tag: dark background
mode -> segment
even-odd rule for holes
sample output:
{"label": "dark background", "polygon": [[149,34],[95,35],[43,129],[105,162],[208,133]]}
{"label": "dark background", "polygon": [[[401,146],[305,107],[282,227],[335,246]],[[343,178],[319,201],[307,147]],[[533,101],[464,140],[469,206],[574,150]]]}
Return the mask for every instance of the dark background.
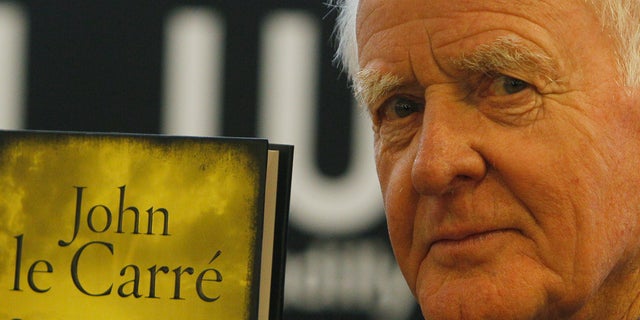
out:
{"label": "dark background", "polygon": [[[333,48],[331,38],[336,13],[320,1],[300,0],[267,1],[263,0],[177,1],[161,0],[65,1],[24,0],[20,1],[0,1],[0,9],[18,13],[25,31],[21,75],[15,77],[23,89],[19,94],[20,102],[12,107],[20,110],[21,116],[6,127],[13,128],[148,133],[164,133],[162,123],[163,88],[167,17],[177,9],[187,7],[212,11],[225,20],[224,55],[221,95],[222,113],[220,134],[228,136],[259,136],[260,47],[264,45],[260,31],[266,18],[277,12],[293,12],[312,17],[318,27],[317,86],[314,117],[313,137],[314,165],[326,179],[339,179],[360,163],[351,164],[354,141],[352,133],[354,117],[363,116],[354,109],[346,78],[332,62]],[[353,232],[333,233],[290,225],[289,260],[286,287],[285,319],[420,319],[404,283],[398,275],[388,244],[382,208],[377,222]],[[12,106],[0,106],[0,118]],[[294,192],[306,192],[293,185]]]}

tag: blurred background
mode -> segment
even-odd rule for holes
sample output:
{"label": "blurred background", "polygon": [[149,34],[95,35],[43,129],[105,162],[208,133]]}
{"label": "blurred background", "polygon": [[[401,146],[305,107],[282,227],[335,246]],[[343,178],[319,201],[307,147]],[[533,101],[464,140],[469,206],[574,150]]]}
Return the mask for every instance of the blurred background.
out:
{"label": "blurred background", "polygon": [[269,138],[271,142],[296,145],[285,292],[285,319],[383,319],[406,320],[422,319],[393,259],[389,245],[373,162],[370,126],[366,116],[353,101],[345,77],[332,62],[334,46],[331,38],[336,12],[319,0],[211,0],[207,1],[151,0],[58,0],[0,0],[0,129],[38,129],[192,135],[216,135]]}

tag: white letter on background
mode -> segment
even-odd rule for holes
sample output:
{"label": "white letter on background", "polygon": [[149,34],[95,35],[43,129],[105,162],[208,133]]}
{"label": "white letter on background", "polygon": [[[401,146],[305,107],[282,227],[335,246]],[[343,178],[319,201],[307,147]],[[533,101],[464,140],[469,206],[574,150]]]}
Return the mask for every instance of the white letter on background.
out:
{"label": "white letter on background", "polygon": [[25,92],[24,88],[27,52],[27,15],[23,8],[15,3],[7,2],[0,2],[0,128],[5,129],[21,129],[24,125],[24,98]]}
{"label": "white letter on background", "polygon": [[212,9],[197,7],[188,7],[176,10],[169,16],[166,26],[166,40],[164,72],[164,95],[162,121],[162,132],[169,134],[194,135],[209,136],[218,134],[222,131],[220,126],[222,77],[224,56],[224,22]]}
{"label": "white letter on background", "polygon": [[382,219],[381,196],[373,162],[372,137],[369,121],[361,112],[355,111],[352,139],[351,162],[345,175],[337,178],[326,177],[315,167],[314,136],[317,131],[315,127],[316,96],[318,75],[320,29],[315,17],[302,11],[275,12],[267,18],[263,27],[261,59],[259,132],[273,142],[295,144],[291,210],[291,223],[309,232],[326,235],[352,233],[372,227]]}

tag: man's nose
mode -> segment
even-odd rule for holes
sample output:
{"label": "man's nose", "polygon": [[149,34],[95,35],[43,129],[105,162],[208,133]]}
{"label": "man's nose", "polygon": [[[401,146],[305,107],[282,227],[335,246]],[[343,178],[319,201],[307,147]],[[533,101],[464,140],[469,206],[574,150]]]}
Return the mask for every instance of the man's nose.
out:
{"label": "man's nose", "polygon": [[468,106],[461,106],[453,104],[440,104],[436,106],[426,106],[423,116],[423,120],[419,138],[418,147],[412,169],[412,182],[417,192],[424,195],[441,195],[452,192],[464,185],[475,184],[483,178],[487,171],[487,165],[485,159],[479,151],[474,148],[474,142],[483,138],[478,136],[476,119]]}

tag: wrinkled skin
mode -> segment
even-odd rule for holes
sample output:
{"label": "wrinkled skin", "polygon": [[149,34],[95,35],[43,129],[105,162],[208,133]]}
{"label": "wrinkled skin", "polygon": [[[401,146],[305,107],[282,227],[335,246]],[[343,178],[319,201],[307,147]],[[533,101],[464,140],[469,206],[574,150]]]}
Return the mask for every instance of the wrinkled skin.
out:
{"label": "wrinkled skin", "polygon": [[[358,9],[357,30],[360,69],[400,79],[393,89],[369,95],[368,103],[375,135],[376,163],[384,199],[392,246],[401,269],[426,319],[635,319],[640,316],[636,300],[639,292],[638,265],[640,193],[640,103],[634,88],[626,95],[616,68],[614,44],[589,7],[578,0],[549,1],[403,0],[362,0]],[[509,65],[480,72],[461,68],[455,60],[501,38],[514,40],[531,52],[550,57],[554,71],[545,74],[536,68]]]}

